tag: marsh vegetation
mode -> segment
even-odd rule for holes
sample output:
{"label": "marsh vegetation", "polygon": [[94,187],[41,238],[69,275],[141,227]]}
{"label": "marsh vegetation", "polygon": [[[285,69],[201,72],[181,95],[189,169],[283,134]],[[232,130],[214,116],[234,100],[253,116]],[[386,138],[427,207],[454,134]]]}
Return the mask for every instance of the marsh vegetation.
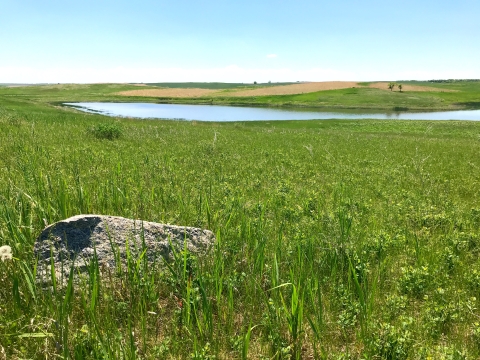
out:
{"label": "marsh vegetation", "polygon": [[[67,98],[55,89],[7,89],[0,97],[0,245],[10,245],[14,259],[0,262],[0,358],[144,359],[173,358],[209,359],[310,359],[472,359],[480,357],[480,176],[480,123],[455,121],[336,121],[217,123],[125,120],[53,107],[41,101],[97,100],[104,95],[94,85]],[[160,258],[155,266],[147,266],[143,259],[130,258],[127,267],[105,272],[92,262],[83,283],[45,288],[35,282],[36,262],[32,248],[36,237],[47,224],[81,213],[107,214],[212,229],[219,242],[205,258],[179,251],[168,266]]]}

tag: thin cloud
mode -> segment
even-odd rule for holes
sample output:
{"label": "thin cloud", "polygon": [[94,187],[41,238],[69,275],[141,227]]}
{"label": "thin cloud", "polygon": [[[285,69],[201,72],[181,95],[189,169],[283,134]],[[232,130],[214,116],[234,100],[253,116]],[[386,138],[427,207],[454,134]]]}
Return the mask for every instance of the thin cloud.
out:
{"label": "thin cloud", "polygon": [[275,54],[269,54],[268,53],[267,58],[275,58],[279,55]]}

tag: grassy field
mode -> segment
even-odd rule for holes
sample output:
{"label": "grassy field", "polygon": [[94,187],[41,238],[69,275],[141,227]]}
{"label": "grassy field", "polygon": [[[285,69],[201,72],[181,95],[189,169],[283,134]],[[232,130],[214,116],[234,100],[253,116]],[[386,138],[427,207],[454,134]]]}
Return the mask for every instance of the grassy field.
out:
{"label": "grassy field", "polygon": [[392,91],[369,88],[367,83],[359,87],[344,89],[323,91],[301,94],[277,96],[262,96],[246,98],[234,97],[222,99],[213,99],[214,103],[235,104],[251,104],[259,106],[297,106],[340,109],[361,109],[398,110],[404,111],[411,110],[421,110],[476,109],[480,109],[480,81],[478,82],[446,83],[406,82],[402,84],[425,86],[438,89],[455,90],[457,92],[437,91],[428,92],[422,91]]}
{"label": "grassy field", "polygon": [[[407,81],[402,84],[433,88],[431,92],[425,91],[398,91],[398,87],[393,91],[368,87],[372,83],[359,83],[357,87],[337,90],[329,90],[290,95],[235,97],[235,91],[266,88],[280,84],[261,84],[244,88],[233,87],[241,84],[203,83],[160,83],[153,85],[140,86],[129,84],[95,84],[79,85],[75,84],[49,85],[21,87],[0,87],[0,97],[7,99],[12,97],[28,99],[32,101],[53,104],[59,104],[67,99],[71,101],[106,101],[137,102],[178,103],[281,107],[305,107],[329,109],[365,109],[385,111],[416,111],[472,109],[480,109],[480,81],[463,81],[443,83]],[[222,91],[221,97],[214,94],[193,98],[163,97],[129,96],[120,96],[119,92],[134,90],[141,91],[150,89],[158,90],[160,85],[166,88],[178,89],[179,84],[189,91],[190,88]]]}
{"label": "grassy field", "polygon": [[[0,89],[0,245],[12,246],[14,261],[0,262],[0,358],[9,359],[248,359],[475,359],[480,357],[480,123],[452,121],[304,121],[229,123],[211,123],[114,119],[49,105],[60,101],[116,100],[112,93],[137,87],[126,85],[56,86]],[[100,277],[93,263],[86,281],[63,288],[44,288],[35,282],[36,260],[31,246],[46,224],[81,213],[105,214],[212,229],[219,242],[204,258],[181,252],[168,269],[160,259],[154,267],[132,261],[127,269]],[[461,90],[457,93],[435,93],[447,103],[461,100],[474,102],[478,84],[433,84]],[[316,94],[334,99],[354,99],[353,89]],[[407,94],[388,93],[384,96],[411,96]]]}

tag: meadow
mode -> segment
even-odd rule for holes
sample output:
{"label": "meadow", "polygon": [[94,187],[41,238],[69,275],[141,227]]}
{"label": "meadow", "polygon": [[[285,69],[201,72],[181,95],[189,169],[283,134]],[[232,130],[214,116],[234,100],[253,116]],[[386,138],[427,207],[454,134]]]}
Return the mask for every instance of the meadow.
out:
{"label": "meadow", "polygon": [[[64,101],[116,99],[114,93],[134,85],[96,85],[0,88],[0,245],[12,246],[14,260],[0,262],[0,358],[11,359],[381,359],[477,359],[480,352],[480,123],[456,121],[294,121],[231,123],[209,123],[155,120],[112,119],[54,105]],[[63,286],[45,287],[35,281],[36,261],[33,251],[34,241],[45,225],[81,213],[107,214],[210,229],[217,235],[217,244],[203,257],[180,251],[168,265],[161,259],[152,267],[140,259],[129,259],[127,268],[103,273],[92,260],[86,279]],[[469,92],[434,93],[447,102],[475,102],[476,85],[433,84],[438,86],[471,86]],[[336,90],[327,96],[341,97],[345,90]]]}
{"label": "meadow", "polygon": [[[28,99],[35,102],[60,105],[64,101],[73,102],[104,101],[129,102],[178,103],[222,105],[277,107],[302,107],[337,110],[348,109],[365,109],[383,111],[420,111],[480,109],[480,80],[445,82],[409,81],[397,82],[407,88],[412,87],[422,87],[423,91],[404,90],[400,92],[397,86],[393,91],[371,87],[380,83],[351,83],[353,87],[319,91],[300,91],[296,94],[276,95],[268,95],[270,89],[280,86],[296,86],[301,84],[278,83],[250,85],[244,84],[200,83],[157,83],[136,85],[132,84],[62,84],[20,87],[0,87],[0,97],[5,98]],[[148,96],[148,91],[169,93],[169,88],[175,96]],[[131,93],[131,91],[141,92],[142,96],[125,96],[120,93]],[[246,96],[250,90],[263,96]],[[199,94],[192,97],[186,96],[193,92]],[[183,88],[186,95],[180,96]],[[430,87],[433,91],[424,91]]]}
{"label": "meadow", "polygon": [[354,87],[342,89],[300,93],[299,94],[267,96],[235,97],[233,93],[231,97],[212,99],[214,103],[222,104],[239,105],[273,106],[278,107],[312,107],[332,109],[369,109],[399,111],[414,111],[418,110],[425,111],[435,110],[480,109],[480,81],[473,81],[446,83],[436,83],[413,81],[397,82],[405,87],[412,86],[419,86],[425,89],[432,88],[432,91],[399,91],[397,86],[393,91],[369,87],[373,83],[359,83]]}

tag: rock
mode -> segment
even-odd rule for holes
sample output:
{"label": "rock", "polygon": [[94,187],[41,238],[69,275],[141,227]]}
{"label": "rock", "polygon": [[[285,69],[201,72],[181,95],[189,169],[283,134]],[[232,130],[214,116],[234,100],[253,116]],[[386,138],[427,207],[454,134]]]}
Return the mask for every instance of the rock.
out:
{"label": "rock", "polygon": [[135,260],[146,249],[145,255],[148,261],[152,262],[160,257],[171,257],[173,245],[177,250],[182,250],[186,241],[187,247],[190,252],[198,254],[207,250],[215,242],[215,237],[212,231],[191,227],[176,226],[112,216],[98,215],[77,215],[48,226],[42,232],[35,243],[34,250],[39,260],[37,273],[40,277],[49,279],[51,262],[53,258],[57,278],[67,279],[72,264],[80,273],[87,271],[87,266],[96,253],[100,268],[108,267],[115,268],[117,258],[125,265],[127,244],[130,252]]}

